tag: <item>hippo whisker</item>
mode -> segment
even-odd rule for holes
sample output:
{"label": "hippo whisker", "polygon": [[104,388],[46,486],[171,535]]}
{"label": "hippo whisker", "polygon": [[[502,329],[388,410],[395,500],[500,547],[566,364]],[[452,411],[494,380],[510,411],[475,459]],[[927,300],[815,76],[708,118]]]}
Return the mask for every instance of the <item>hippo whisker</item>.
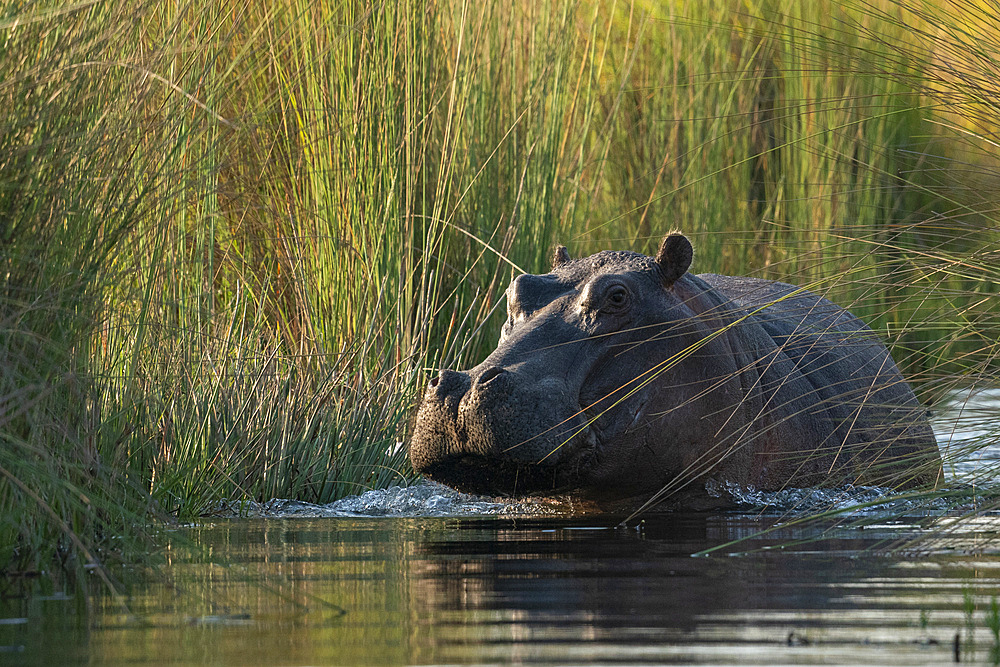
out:
{"label": "hippo whisker", "polygon": [[463,372],[444,370],[429,385],[415,420],[410,453],[415,470],[459,489],[497,494],[531,494],[563,492],[616,506],[648,507],[665,499],[700,506],[717,502],[705,487],[727,482],[771,491],[792,485],[863,483],[909,488],[932,485],[940,478],[940,457],[925,414],[885,348],[860,320],[807,288],[758,279],[687,273],[694,254],[690,242],[680,234],[669,234],[654,258],[630,252],[608,252],[573,260],[564,249],[556,253],[550,274],[516,276],[507,291],[508,318],[496,350],[478,366]]}

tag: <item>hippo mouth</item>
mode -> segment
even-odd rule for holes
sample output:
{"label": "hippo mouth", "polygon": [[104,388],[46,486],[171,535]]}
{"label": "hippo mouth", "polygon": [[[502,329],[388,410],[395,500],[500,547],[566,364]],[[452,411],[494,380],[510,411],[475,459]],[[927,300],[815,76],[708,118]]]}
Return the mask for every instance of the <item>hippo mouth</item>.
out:
{"label": "hippo mouth", "polygon": [[474,454],[456,454],[446,456],[429,465],[422,471],[424,475],[435,481],[444,483],[463,492],[483,495],[511,497],[562,491],[568,485],[559,482],[562,475],[555,467],[502,461]]}
{"label": "hippo mouth", "polygon": [[579,488],[589,461],[596,455],[597,439],[593,428],[576,426],[569,431],[572,435],[563,443],[555,447],[550,455],[540,460],[523,461],[504,456],[488,456],[471,452],[456,452],[445,455],[425,465],[420,472],[431,479],[446,484],[466,493],[495,496],[517,497],[547,495],[572,491]]}

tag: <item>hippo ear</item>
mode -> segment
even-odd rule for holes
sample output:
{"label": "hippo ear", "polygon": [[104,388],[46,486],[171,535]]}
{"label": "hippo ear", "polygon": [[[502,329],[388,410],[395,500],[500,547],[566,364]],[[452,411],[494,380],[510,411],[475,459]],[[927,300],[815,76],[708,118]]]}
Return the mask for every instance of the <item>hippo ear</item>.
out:
{"label": "hippo ear", "polygon": [[569,262],[571,258],[566,247],[561,245],[557,245],[554,251],[552,259],[552,268],[554,269],[563,264]]}
{"label": "hippo ear", "polygon": [[671,233],[662,242],[656,256],[656,262],[660,269],[666,287],[673,285],[690,267],[693,257],[693,248],[689,240],[683,235],[679,233]]}

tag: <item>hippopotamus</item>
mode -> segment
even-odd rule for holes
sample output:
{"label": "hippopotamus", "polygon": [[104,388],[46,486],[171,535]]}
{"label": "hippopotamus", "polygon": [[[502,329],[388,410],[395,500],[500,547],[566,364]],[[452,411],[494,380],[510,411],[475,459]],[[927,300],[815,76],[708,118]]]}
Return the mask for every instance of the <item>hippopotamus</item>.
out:
{"label": "hippopotamus", "polygon": [[941,459],[926,414],[883,344],[862,321],[825,298],[800,287],[770,280],[688,272],[694,255],[691,242],[679,232],[666,235],[655,258],[629,251],[606,251],[575,260],[559,245],[547,275],[518,275],[506,290],[507,316],[496,350],[470,371],[441,370],[430,380],[413,424],[409,455],[416,472],[462,491],[496,496],[563,495],[607,503],[684,497],[693,506],[730,485],[761,490],[860,484],[906,489],[930,487],[941,477]]}

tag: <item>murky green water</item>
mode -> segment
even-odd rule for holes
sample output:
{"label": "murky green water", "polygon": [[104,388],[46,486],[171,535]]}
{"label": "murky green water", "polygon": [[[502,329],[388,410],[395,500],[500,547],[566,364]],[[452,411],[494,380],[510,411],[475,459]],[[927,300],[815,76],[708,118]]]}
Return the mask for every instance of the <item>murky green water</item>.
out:
{"label": "murky green water", "polygon": [[[941,505],[917,512],[914,504],[864,508],[881,493],[874,489],[812,490],[745,495],[746,504],[772,512],[650,515],[637,527],[621,529],[617,517],[557,515],[573,509],[554,505],[504,506],[424,486],[365,494],[324,508],[280,501],[269,506],[270,518],[216,519],[164,534],[166,565],[157,573],[121,573],[127,600],[96,594],[88,615],[81,600],[58,592],[29,600],[0,599],[0,664],[257,665],[503,663],[833,664],[943,665],[960,660],[995,665],[1000,659],[1000,512],[955,521]],[[964,444],[994,440],[1000,391],[945,413],[934,422],[950,482],[997,478],[1000,448]],[[841,524],[784,522],[775,507],[796,515],[836,507],[849,510]],[[736,540],[741,542],[705,557],[693,554]],[[546,514],[523,519],[503,516],[510,510]]]}
{"label": "murky green water", "polygon": [[[30,664],[367,664],[522,662],[596,663],[801,664],[941,664],[953,661],[955,634],[960,634],[962,660],[990,661],[993,638],[986,622],[991,596],[1000,594],[1000,554],[983,548],[1000,528],[1000,516],[973,521],[946,540],[925,540],[921,553],[879,555],[887,543],[925,534],[943,520],[930,518],[852,529],[784,528],[769,537],[747,539],[740,555],[691,556],[702,549],[755,533],[777,519],[725,514],[687,514],[649,518],[637,529],[616,529],[602,519],[308,518],[218,520],[174,533],[163,575],[129,582],[128,613],[111,598],[101,598],[89,626],[73,600],[4,601],[0,607],[1,661]],[[805,540],[799,547],[759,551],[766,546]]]}

